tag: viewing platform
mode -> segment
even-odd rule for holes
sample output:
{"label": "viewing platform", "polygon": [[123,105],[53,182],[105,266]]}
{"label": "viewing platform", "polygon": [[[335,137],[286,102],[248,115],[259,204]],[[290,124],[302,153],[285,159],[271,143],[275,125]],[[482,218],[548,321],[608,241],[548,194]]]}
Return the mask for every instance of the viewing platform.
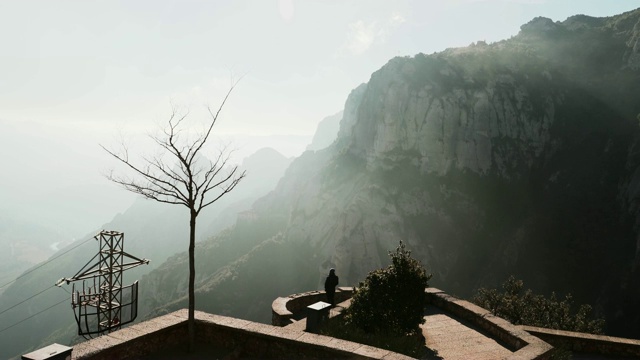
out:
{"label": "viewing platform", "polygon": [[[573,352],[573,359],[640,359],[640,340],[628,339],[524,326],[517,326],[470,302],[453,297],[436,288],[426,288],[425,294],[428,305],[425,311],[425,323],[421,325],[426,346],[435,352],[435,355],[428,355],[427,359],[455,360],[460,359],[505,359],[522,360],[549,359],[555,345]],[[306,325],[304,315],[304,307],[327,298],[323,290],[277,298],[272,305],[272,324],[292,329],[304,329]],[[336,293],[337,306],[331,310],[330,317],[337,316],[350,305],[353,289],[349,287],[339,287]]]}
{"label": "viewing platform", "polygon": [[[410,357],[387,350],[306,331],[306,308],[310,305],[327,299],[324,291],[312,291],[278,298],[272,304],[272,325],[196,311],[196,347],[193,353],[187,353],[187,309],[181,310],[132,325],[74,346],[71,355],[71,360],[132,359],[186,359],[217,358],[233,359],[254,358],[297,358],[318,359],[333,358],[404,360]],[[516,326],[467,301],[455,298],[436,288],[427,288],[424,293],[428,304],[424,314],[426,322],[421,326],[425,340],[425,344],[432,352],[426,355],[425,359],[453,360],[458,359],[508,359],[519,360],[550,359],[554,346],[560,346],[573,352],[575,359],[640,359],[640,340],[627,339],[523,326]],[[335,296],[337,306],[328,310],[328,317],[340,316],[350,306],[353,289],[346,287],[337,288]]]}

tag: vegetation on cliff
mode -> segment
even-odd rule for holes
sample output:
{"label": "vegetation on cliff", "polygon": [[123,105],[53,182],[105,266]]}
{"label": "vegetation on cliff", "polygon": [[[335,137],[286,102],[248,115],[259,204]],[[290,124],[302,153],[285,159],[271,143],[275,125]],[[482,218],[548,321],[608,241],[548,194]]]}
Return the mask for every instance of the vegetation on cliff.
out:
{"label": "vegetation on cliff", "polygon": [[600,334],[604,332],[605,319],[594,318],[592,314],[592,307],[586,304],[580,305],[576,310],[572,296],[568,294],[561,301],[553,292],[549,298],[535,293],[530,289],[524,290],[524,282],[512,276],[502,285],[504,291],[500,292],[496,289],[480,288],[471,301],[482,307],[489,310],[495,315],[503,318],[516,325],[527,325],[562,330]]}

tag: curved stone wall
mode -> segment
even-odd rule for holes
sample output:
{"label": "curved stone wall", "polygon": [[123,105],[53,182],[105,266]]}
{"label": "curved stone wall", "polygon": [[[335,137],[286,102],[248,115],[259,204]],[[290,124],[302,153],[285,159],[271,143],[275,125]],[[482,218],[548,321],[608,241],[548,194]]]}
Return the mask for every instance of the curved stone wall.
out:
{"label": "curved stone wall", "polygon": [[[325,291],[310,291],[308,292],[290,295],[286,297],[279,297],[272,302],[272,325],[282,327],[290,324],[297,320],[295,317],[304,316],[306,307],[320,301],[327,301],[326,295]],[[342,302],[352,297],[353,293],[353,287],[338,287],[335,294],[335,299],[336,303]]]}

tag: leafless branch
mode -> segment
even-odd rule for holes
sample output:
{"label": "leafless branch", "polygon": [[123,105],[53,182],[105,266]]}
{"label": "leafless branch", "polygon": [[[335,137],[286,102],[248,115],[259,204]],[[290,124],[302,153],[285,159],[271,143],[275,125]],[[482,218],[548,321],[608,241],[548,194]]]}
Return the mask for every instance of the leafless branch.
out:
{"label": "leafless branch", "polygon": [[[162,203],[183,205],[190,209],[189,256],[189,307],[188,318],[189,348],[193,349],[195,342],[195,327],[194,323],[195,295],[195,238],[196,218],[202,209],[212,204],[234,189],[246,173],[238,174],[238,166],[228,166],[231,153],[225,148],[218,153],[215,161],[208,160],[206,167],[200,160],[206,158],[198,155],[209,138],[221,111],[237,82],[234,82],[215,113],[207,106],[208,112],[211,118],[208,126],[195,140],[189,141],[180,137],[181,125],[187,116],[188,112],[180,114],[173,105],[168,124],[163,130],[162,135],[150,136],[162,153],[154,156],[141,156],[141,166],[131,161],[127,146],[122,144],[122,155],[101,146],[105,151],[133,172],[132,178],[115,177],[112,172],[105,177],[111,181],[123,187],[127,190]],[[163,160],[163,154],[170,154],[173,161],[168,163]],[[208,199],[215,190],[219,191],[218,195]],[[223,176],[223,170],[228,172]]]}
{"label": "leafless branch", "polygon": [[[224,98],[222,102],[214,115],[210,106],[207,106],[208,114],[209,112],[211,118],[211,122],[207,130],[205,135],[198,141],[194,142],[194,145],[198,144],[197,146],[191,155],[191,159],[197,154],[208,139],[213,128],[217,120],[219,115],[223,108],[232,91],[233,91],[235,87],[241,79],[233,83]],[[189,152],[186,156],[189,157]]]}
{"label": "leafless branch", "polygon": [[[233,176],[237,170],[236,166],[230,173],[229,175],[217,183],[205,189],[202,194],[198,208],[198,212],[202,209],[210,205],[215,202],[223,196],[233,190],[240,181],[240,180],[246,176],[246,171],[243,171],[238,177],[233,177]],[[205,193],[212,189],[217,188],[228,181],[231,180],[226,186],[222,186],[222,191],[219,195],[207,202],[203,204],[203,200],[205,199]]]}
{"label": "leafless branch", "polygon": [[[149,167],[143,169],[131,163],[128,157],[128,153],[125,153],[125,155],[121,156],[100,145],[105,151],[125,165],[154,186],[156,187],[158,193],[164,193],[175,194],[175,197],[183,201],[188,199],[180,190],[176,185],[166,180],[161,179],[150,171]],[[127,181],[122,179],[111,176],[108,179],[123,186],[128,190],[135,193],[138,193],[150,198],[152,197],[147,195],[154,190],[149,186],[143,186],[132,180]],[[146,189],[146,192],[140,192],[140,189]],[[126,185],[128,184],[132,185],[129,187]]]}

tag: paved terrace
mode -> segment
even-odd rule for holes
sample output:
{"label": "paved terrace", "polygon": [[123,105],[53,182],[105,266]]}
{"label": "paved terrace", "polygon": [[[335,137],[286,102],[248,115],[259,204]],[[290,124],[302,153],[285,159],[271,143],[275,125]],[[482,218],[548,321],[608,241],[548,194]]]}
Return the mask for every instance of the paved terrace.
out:
{"label": "paved terrace", "polygon": [[[509,350],[505,345],[501,344],[476,326],[468,322],[452,316],[433,306],[425,312],[425,323],[421,326],[428,348],[437,352],[437,356],[431,356],[426,359],[460,360],[467,359],[485,360],[506,359],[513,355],[513,351]],[[304,331],[306,327],[306,318],[301,318],[284,327],[288,329],[294,329],[298,331]],[[350,299],[336,305],[336,307],[330,310],[330,317],[338,316],[343,310],[349,307],[351,300]]]}
{"label": "paved terrace", "polygon": [[[421,326],[427,347],[437,352],[436,356],[429,355],[428,359],[456,360],[461,359],[523,359],[547,359],[552,346],[547,343],[502,319],[491,315],[488,311],[466,301],[452,297],[435,288],[429,288],[424,292],[430,304],[425,313],[425,323]],[[325,301],[325,292],[317,291],[276,299],[273,304],[273,324],[302,331],[306,328],[305,310],[307,306],[318,301]],[[330,313],[330,317],[337,316],[350,305],[352,289],[347,287],[341,287],[336,294],[337,301],[341,301]]]}
{"label": "paved terrace", "polygon": [[[574,359],[640,359],[640,340],[564,331],[527,326],[516,326],[503,319],[493,315],[489,311],[467,301],[455,298],[436,288],[426,288],[425,294],[428,305],[425,314],[425,323],[421,326],[427,347],[437,352],[437,356],[428,355],[427,359],[518,359],[522,360],[549,359],[554,346],[572,351]],[[326,300],[326,294],[322,291],[313,291],[277,298],[272,305],[272,325],[304,331],[306,324],[305,314],[307,305]],[[336,293],[337,307],[331,310],[330,316],[336,316],[349,307],[353,289],[349,287],[340,287]]]}
{"label": "paved terrace", "polygon": [[421,326],[423,335],[425,338],[427,347],[437,352],[437,358],[447,360],[469,359],[484,360],[505,359],[513,356],[514,352],[509,349],[506,345],[499,342],[477,326],[446,313],[437,307],[430,306],[425,313],[425,323]]}
{"label": "paved terrace", "polygon": [[435,288],[426,288],[425,293],[429,305],[423,330],[427,345],[437,352],[444,359],[548,359],[553,347],[547,343],[505,320],[492,314],[487,310],[465,300],[458,299]]}

